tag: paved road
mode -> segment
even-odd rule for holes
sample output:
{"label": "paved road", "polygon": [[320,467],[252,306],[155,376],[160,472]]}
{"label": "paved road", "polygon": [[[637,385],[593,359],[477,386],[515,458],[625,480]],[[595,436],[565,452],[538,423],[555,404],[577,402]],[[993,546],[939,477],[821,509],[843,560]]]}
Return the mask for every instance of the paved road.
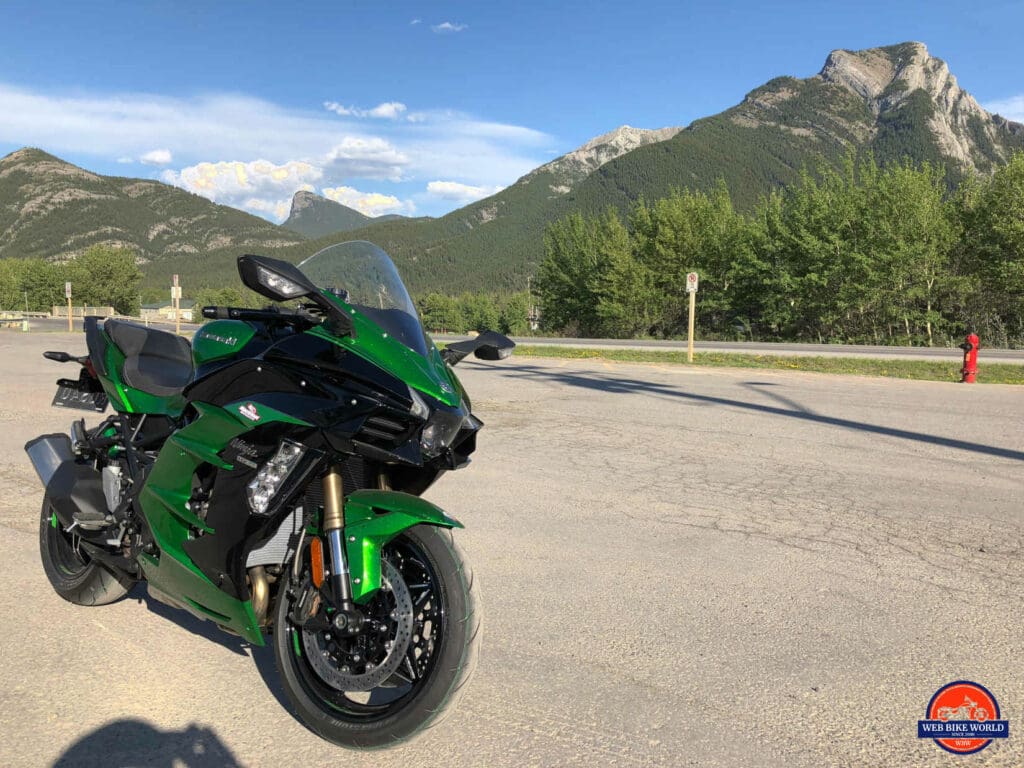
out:
{"label": "paved road", "polygon": [[[951,360],[958,361],[962,359],[962,352],[959,348],[873,346],[859,345],[811,344],[751,342],[725,342],[695,341],[695,348],[700,351],[728,352],[788,356],[808,356]],[[686,341],[586,339],[567,339],[540,337],[515,338],[516,343],[540,346],[560,346],[582,348],[592,347],[660,351],[686,351]],[[1024,350],[988,349],[983,347],[980,352],[980,362],[1024,364]],[[57,332],[66,331],[67,319],[31,319],[30,331]],[[434,336],[437,342],[450,342],[465,339],[470,337],[443,334]],[[154,327],[169,331],[174,329],[174,322],[157,321],[149,323]],[[200,326],[182,322],[181,331],[189,335]],[[75,330],[81,331],[81,320],[75,322]],[[16,329],[6,329],[10,332],[21,332]]]}
{"label": "paved road", "polygon": [[[67,332],[67,318],[29,318],[30,332],[39,332],[54,333]],[[151,321],[147,324],[152,327],[167,331],[173,331],[175,327],[175,322],[159,321]],[[199,325],[182,322],[181,327],[183,333],[190,333],[200,326]],[[82,329],[82,319],[73,319],[74,332],[81,333]],[[16,328],[7,330],[13,333],[22,332]],[[146,324],[139,320],[135,320],[141,324]]]}
{"label": "paved road", "polygon": [[[962,351],[958,348],[873,346],[861,345],[743,342],[695,341],[695,349],[699,351],[725,352],[788,356],[808,356],[962,360]],[[542,346],[559,346],[581,348],[591,347],[656,351],[685,351],[688,344],[684,341],[540,338],[536,337],[524,337],[514,339],[519,344]],[[979,353],[981,362],[1017,363],[1024,364],[1024,350],[988,349],[982,347]],[[433,337],[440,341],[455,341],[469,337],[441,335]]]}
{"label": "paved road", "polygon": [[486,608],[484,657],[461,707],[443,725],[405,747],[367,755],[335,749],[308,733],[283,707],[271,656],[147,598],[144,590],[114,606],[91,610],[65,604],[52,593],[38,564],[35,521],[41,495],[20,447],[32,435],[64,427],[70,415],[47,408],[56,368],[36,353],[62,337],[0,334],[0,551],[6,583],[0,599],[6,630],[0,641],[1,766],[370,766],[948,766],[957,761],[932,743],[916,740],[916,722],[936,688],[956,678],[976,680],[994,692],[1015,736],[966,761],[982,767],[1024,764],[1024,678],[1021,674],[1024,516],[1024,439],[1020,389],[794,373],[515,358],[496,365],[468,361],[459,368],[485,426],[473,465],[442,480],[427,496],[467,523],[459,537],[483,584]]}

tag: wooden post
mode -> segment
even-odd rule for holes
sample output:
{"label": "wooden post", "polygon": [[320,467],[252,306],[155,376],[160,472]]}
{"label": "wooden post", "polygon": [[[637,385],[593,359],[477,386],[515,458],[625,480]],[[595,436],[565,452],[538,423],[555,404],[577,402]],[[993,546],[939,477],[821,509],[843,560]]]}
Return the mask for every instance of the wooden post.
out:
{"label": "wooden post", "polygon": [[66,282],[65,289],[68,311],[68,331],[73,333],[72,304],[72,290],[70,282]]}
{"label": "wooden post", "polygon": [[174,308],[175,319],[176,335],[180,335],[180,303],[181,289],[179,283],[179,278],[178,274],[174,274],[173,277],[172,296],[172,300]]}
{"label": "wooden post", "polygon": [[694,351],[695,308],[695,301],[696,291],[689,291],[689,308],[688,331],[688,349],[687,358],[689,363],[693,363]]}
{"label": "wooden post", "polygon": [[693,363],[694,350],[695,310],[695,298],[698,287],[698,274],[694,272],[687,273],[686,286],[686,290],[689,295],[688,341],[688,346],[687,359],[689,363]]}

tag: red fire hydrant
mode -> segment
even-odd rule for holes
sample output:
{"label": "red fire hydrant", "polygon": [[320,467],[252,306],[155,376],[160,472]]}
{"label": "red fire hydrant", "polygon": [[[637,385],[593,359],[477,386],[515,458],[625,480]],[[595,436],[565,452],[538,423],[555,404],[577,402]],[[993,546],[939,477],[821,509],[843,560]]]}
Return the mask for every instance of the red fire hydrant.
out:
{"label": "red fire hydrant", "polygon": [[979,345],[979,338],[976,333],[971,333],[966,336],[965,342],[959,346],[964,350],[964,356],[961,383],[974,383],[977,373],[977,360]]}

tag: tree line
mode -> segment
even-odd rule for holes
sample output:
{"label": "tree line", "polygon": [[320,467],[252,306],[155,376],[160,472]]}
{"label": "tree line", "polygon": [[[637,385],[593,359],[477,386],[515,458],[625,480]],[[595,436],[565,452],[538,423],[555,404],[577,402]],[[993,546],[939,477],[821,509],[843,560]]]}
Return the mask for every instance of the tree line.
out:
{"label": "tree line", "polygon": [[59,263],[37,258],[9,258],[0,260],[0,310],[48,312],[55,306],[62,306],[66,303],[65,282],[72,283],[72,299],[75,306],[112,306],[118,314],[139,315],[139,286],[142,276],[132,250],[95,244],[73,260]]}
{"label": "tree line", "polygon": [[943,166],[906,161],[880,167],[871,156],[857,160],[850,154],[837,169],[824,163],[813,171],[804,170],[796,184],[764,197],[749,216],[736,211],[724,180],[711,191],[678,191],[652,203],[641,200],[624,217],[614,207],[597,216],[571,214],[547,226],[544,257],[535,284],[544,329],[569,335],[627,338],[640,336],[675,337],[686,333],[688,301],[684,288],[686,272],[699,272],[698,316],[700,332],[706,337],[884,344],[945,345],[960,341],[966,330],[975,329],[987,345],[1024,346],[1024,153],[1017,153],[990,177],[967,176],[953,189]]}

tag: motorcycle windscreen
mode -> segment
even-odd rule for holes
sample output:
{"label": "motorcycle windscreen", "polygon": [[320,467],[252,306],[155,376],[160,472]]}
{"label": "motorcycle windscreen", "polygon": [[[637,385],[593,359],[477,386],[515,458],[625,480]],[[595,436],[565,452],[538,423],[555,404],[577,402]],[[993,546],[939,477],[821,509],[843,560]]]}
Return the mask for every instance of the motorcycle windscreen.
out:
{"label": "motorcycle windscreen", "polygon": [[380,247],[365,241],[352,241],[325,248],[297,265],[305,276],[319,288],[337,296],[378,325],[389,335],[416,353],[426,358],[429,344],[415,307],[390,257]]}

